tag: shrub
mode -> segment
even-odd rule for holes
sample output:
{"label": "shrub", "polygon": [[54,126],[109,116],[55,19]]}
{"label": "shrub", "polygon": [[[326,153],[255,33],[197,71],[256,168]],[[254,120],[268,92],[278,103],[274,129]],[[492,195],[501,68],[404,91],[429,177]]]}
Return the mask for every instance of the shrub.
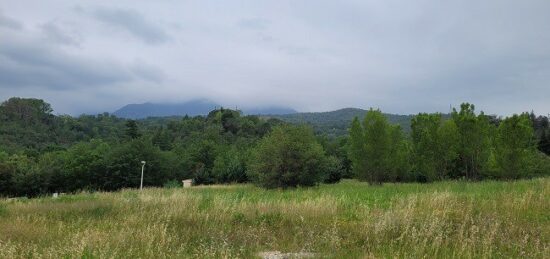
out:
{"label": "shrub", "polygon": [[252,152],[249,168],[249,176],[255,183],[266,188],[271,188],[305,186],[312,186],[322,181],[326,178],[328,163],[327,158],[321,145],[316,141],[311,129],[304,126],[297,126],[281,125],[275,127],[272,132],[262,139]]}
{"label": "shrub", "polygon": [[529,118],[526,113],[521,115],[514,115],[503,120],[497,130],[495,150],[495,159],[499,178],[510,179],[515,179],[532,174],[533,168],[533,159],[536,159],[534,155],[536,151],[534,132]]}
{"label": "shrub", "polygon": [[349,151],[349,155],[355,176],[360,180],[367,181],[372,184],[380,184],[385,181],[392,181],[396,179],[402,179],[408,170],[408,148],[406,144],[400,127],[389,124],[387,118],[382,114],[380,110],[375,110],[371,108],[366,114],[362,126],[357,116],[353,121],[350,128]]}
{"label": "shrub", "polygon": [[324,183],[328,183],[330,184],[339,182],[345,174],[345,169],[342,164],[340,160],[333,156],[329,156],[327,160],[327,176],[324,180]]}
{"label": "shrub", "polygon": [[215,158],[212,170],[213,177],[214,177],[217,183],[233,183],[237,182],[241,183],[247,181],[246,170],[245,164],[239,152],[235,148],[231,148],[222,152]]}
{"label": "shrub", "polygon": [[182,187],[181,183],[176,180],[170,180],[166,182],[163,185],[164,188],[178,188]]}

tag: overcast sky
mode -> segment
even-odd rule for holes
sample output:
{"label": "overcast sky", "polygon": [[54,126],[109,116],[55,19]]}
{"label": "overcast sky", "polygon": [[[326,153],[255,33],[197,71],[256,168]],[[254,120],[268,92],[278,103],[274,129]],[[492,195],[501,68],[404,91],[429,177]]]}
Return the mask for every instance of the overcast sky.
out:
{"label": "overcast sky", "polygon": [[280,1],[204,1],[144,1],[0,0],[0,101],[13,96],[42,98],[51,103],[56,113],[78,114],[83,113],[111,112],[128,103],[159,102],[180,102],[193,99],[204,98],[229,106],[287,106],[302,111],[324,111],[347,107],[378,107],[386,112],[408,114],[420,112],[449,112],[449,105],[457,106],[464,101],[472,102],[488,113],[505,115],[510,113],[534,110],[538,114],[550,114],[550,0],[428,0]]}

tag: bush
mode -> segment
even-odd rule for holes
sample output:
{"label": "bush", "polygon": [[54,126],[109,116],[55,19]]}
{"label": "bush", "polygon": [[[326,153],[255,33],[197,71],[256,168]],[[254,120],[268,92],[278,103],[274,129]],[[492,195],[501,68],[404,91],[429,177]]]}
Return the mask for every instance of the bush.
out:
{"label": "bush", "polygon": [[108,176],[103,183],[103,190],[114,190],[124,188],[135,188],[140,186],[141,170],[141,161],[147,161],[144,168],[143,181],[143,186],[161,186],[168,180],[177,178],[177,173],[181,170],[179,165],[175,163],[173,156],[169,156],[167,152],[162,152],[158,147],[154,146],[150,140],[142,137],[114,147],[110,155],[108,162],[107,172]]}
{"label": "bush", "polygon": [[165,188],[178,188],[182,187],[182,184],[176,180],[170,180],[166,182],[165,182],[163,186]]}
{"label": "bush", "polygon": [[550,156],[549,156],[542,152],[533,152],[531,153],[531,157],[529,160],[531,164],[530,167],[533,169],[529,172],[532,174],[526,176],[529,177],[546,177],[550,176]]}
{"label": "bush", "polygon": [[327,172],[328,174],[326,178],[324,179],[324,183],[328,183],[330,184],[339,182],[345,174],[346,173],[345,169],[342,164],[342,162],[335,157],[333,156],[329,156],[327,160]]}
{"label": "bush", "polygon": [[212,170],[212,174],[217,184],[218,183],[239,183],[246,182],[247,180],[245,162],[241,159],[241,155],[235,148],[231,148],[220,153],[215,159]]}
{"label": "bush", "polygon": [[534,154],[539,153],[536,149],[534,132],[529,118],[526,113],[521,115],[514,115],[503,120],[497,130],[495,145],[495,160],[499,178],[508,179],[516,179],[530,175],[534,169],[533,159],[537,159]]}
{"label": "bush", "polygon": [[301,186],[312,186],[324,180],[327,174],[328,162],[327,158],[321,145],[316,141],[311,129],[304,126],[294,126],[282,125],[274,127],[273,131],[261,140],[253,151],[251,157],[249,168],[249,176],[255,183],[266,188],[283,188]]}
{"label": "bush", "polygon": [[355,175],[359,180],[366,181],[372,184],[380,184],[386,181],[391,181],[404,178],[409,169],[408,156],[408,146],[404,139],[401,128],[390,124],[385,116],[378,110],[371,109],[366,114],[362,125],[358,118],[354,118],[350,128],[349,151],[349,157],[352,162],[352,167]]}

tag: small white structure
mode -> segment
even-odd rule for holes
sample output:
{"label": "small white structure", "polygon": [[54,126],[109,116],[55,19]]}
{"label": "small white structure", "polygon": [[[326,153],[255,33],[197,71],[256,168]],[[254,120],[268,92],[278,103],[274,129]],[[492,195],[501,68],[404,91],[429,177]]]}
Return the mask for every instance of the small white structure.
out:
{"label": "small white structure", "polygon": [[185,179],[187,180],[182,180],[183,186],[183,188],[191,187],[193,184],[193,179]]}
{"label": "small white structure", "polygon": [[58,198],[59,194],[56,192],[57,193],[53,193],[52,197],[55,199],[56,198]]}

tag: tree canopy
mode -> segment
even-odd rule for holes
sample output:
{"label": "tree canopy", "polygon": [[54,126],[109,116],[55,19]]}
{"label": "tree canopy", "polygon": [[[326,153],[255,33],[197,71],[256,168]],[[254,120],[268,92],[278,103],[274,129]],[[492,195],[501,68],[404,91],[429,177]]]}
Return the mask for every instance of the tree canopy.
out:
{"label": "tree canopy", "polygon": [[504,118],[476,113],[474,105],[466,103],[449,115],[423,113],[409,117],[410,131],[393,123],[392,118],[373,108],[350,121],[344,119],[350,134],[340,135],[322,125],[313,128],[298,121],[294,125],[271,117],[243,116],[241,111],[221,108],[211,111],[207,116],[152,118],[136,120],[121,119],[107,113],[74,117],[65,115],[53,115],[50,104],[38,99],[12,98],[0,104],[0,196],[32,196],[55,192],[74,192],[82,190],[114,190],[139,186],[141,161],[147,161],[144,174],[144,186],[171,186],[191,177],[198,184],[215,184],[252,182],[267,188],[310,186],[322,183],[334,183],[343,178],[355,178],[375,184],[398,181],[413,181],[424,182],[448,179],[516,179],[550,174],[550,131],[547,117],[525,113]]}
{"label": "tree canopy", "polygon": [[316,140],[312,132],[309,128],[302,126],[294,126],[282,125],[274,128],[273,131],[260,141],[252,153],[250,161],[250,178],[255,182],[264,187],[269,188],[305,186],[312,186],[325,180],[328,175],[329,165],[329,161],[321,145]]}

